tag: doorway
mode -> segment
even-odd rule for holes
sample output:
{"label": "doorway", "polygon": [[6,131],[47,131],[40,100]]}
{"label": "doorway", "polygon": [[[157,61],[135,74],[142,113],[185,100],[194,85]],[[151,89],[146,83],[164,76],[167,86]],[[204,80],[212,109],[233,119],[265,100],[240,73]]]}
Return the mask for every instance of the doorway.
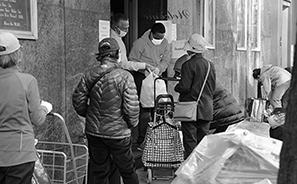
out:
{"label": "doorway", "polygon": [[128,54],[130,50],[134,41],[139,38],[142,34],[154,24],[156,20],[167,20],[165,19],[160,19],[160,17],[165,18],[167,14],[167,0],[148,0],[150,1],[144,0],[110,0],[110,11],[111,17],[115,13],[122,13],[126,15],[129,19],[129,31],[127,35],[123,39],[127,49]]}
{"label": "doorway", "polygon": [[128,17],[129,21],[129,29],[128,34],[124,37],[123,38],[124,43],[125,43],[127,51],[127,55],[129,53],[132,46],[133,41],[137,39],[137,27],[138,29],[137,22],[137,15],[138,17],[137,8],[137,0],[110,0],[110,12],[111,16],[116,13],[122,13]]}

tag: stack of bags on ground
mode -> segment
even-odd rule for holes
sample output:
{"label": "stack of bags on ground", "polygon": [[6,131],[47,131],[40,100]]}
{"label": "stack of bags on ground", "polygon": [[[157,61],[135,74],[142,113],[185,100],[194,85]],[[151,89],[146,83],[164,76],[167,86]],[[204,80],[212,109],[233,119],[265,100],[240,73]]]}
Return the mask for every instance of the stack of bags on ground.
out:
{"label": "stack of bags on ground", "polygon": [[269,130],[270,126],[266,123],[256,123],[245,120],[229,127],[226,132],[205,136],[204,138],[188,158],[179,168],[176,172],[177,177],[173,180],[172,184],[247,184],[276,184],[279,165],[279,156],[282,144],[282,142],[278,140],[269,137]]}

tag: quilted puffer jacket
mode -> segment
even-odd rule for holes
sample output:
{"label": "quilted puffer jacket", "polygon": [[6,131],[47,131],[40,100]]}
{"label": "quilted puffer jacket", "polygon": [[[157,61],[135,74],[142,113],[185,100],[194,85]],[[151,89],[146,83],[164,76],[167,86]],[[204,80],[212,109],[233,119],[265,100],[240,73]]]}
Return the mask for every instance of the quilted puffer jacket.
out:
{"label": "quilted puffer jacket", "polygon": [[131,136],[131,128],[136,126],[138,124],[139,108],[139,103],[136,88],[133,77],[129,72],[118,67],[107,73],[91,88],[96,78],[97,78],[108,68],[113,66],[102,67],[105,65],[101,65],[93,68],[84,75],[75,90],[72,97],[73,105],[77,113],[81,116],[86,117],[86,125],[85,129],[86,133],[91,135],[105,138],[118,139],[126,138]]}
{"label": "quilted puffer jacket", "polygon": [[236,100],[232,94],[226,89],[223,86],[219,81],[216,81],[216,88],[214,92],[213,101],[213,121],[211,125],[211,129],[216,128],[220,126],[224,126],[233,124],[238,122],[244,118],[243,112],[241,110]]}

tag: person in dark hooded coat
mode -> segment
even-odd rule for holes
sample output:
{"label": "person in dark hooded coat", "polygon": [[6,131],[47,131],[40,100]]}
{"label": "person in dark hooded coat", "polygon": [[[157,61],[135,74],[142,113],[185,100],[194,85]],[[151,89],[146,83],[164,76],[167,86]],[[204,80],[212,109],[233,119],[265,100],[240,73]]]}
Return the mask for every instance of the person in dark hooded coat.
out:
{"label": "person in dark hooded coat", "polygon": [[[243,120],[244,119],[244,115],[238,103],[232,94],[226,89],[223,86],[217,79],[216,81],[216,86],[213,97],[213,120],[211,124],[210,125],[210,130],[215,131],[212,133],[216,133],[223,132],[228,128],[228,126],[239,122]],[[180,78],[180,73],[182,64],[187,61],[189,57],[186,53],[184,55],[177,59],[173,68],[175,72],[174,77],[176,78]]]}
{"label": "person in dark hooded coat", "polygon": [[213,121],[211,125],[210,129],[217,129],[213,132],[215,133],[224,132],[228,127],[228,126],[239,122],[243,120],[244,116],[242,111],[238,103],[234,97],[228,90],[224,88],[222,84],[217,79],[216,84],[216,88],[214,92],[213,101]]}

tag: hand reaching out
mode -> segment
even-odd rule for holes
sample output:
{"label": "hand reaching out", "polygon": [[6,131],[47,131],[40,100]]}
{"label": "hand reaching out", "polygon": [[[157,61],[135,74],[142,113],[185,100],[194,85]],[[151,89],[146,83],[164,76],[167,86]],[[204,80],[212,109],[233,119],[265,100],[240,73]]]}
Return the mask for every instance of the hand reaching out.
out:
{"label": "hand reaching out", "polygon": [[160,75],[160,71],[159,68],[155,67],[153,71],[155,74],[159,76]]}
{"label": "hand reaching out", "polygon": [[146,70],[151,71],[155,70],[153,69],[155,68],[151,65],[147,63],[146,64]]}

